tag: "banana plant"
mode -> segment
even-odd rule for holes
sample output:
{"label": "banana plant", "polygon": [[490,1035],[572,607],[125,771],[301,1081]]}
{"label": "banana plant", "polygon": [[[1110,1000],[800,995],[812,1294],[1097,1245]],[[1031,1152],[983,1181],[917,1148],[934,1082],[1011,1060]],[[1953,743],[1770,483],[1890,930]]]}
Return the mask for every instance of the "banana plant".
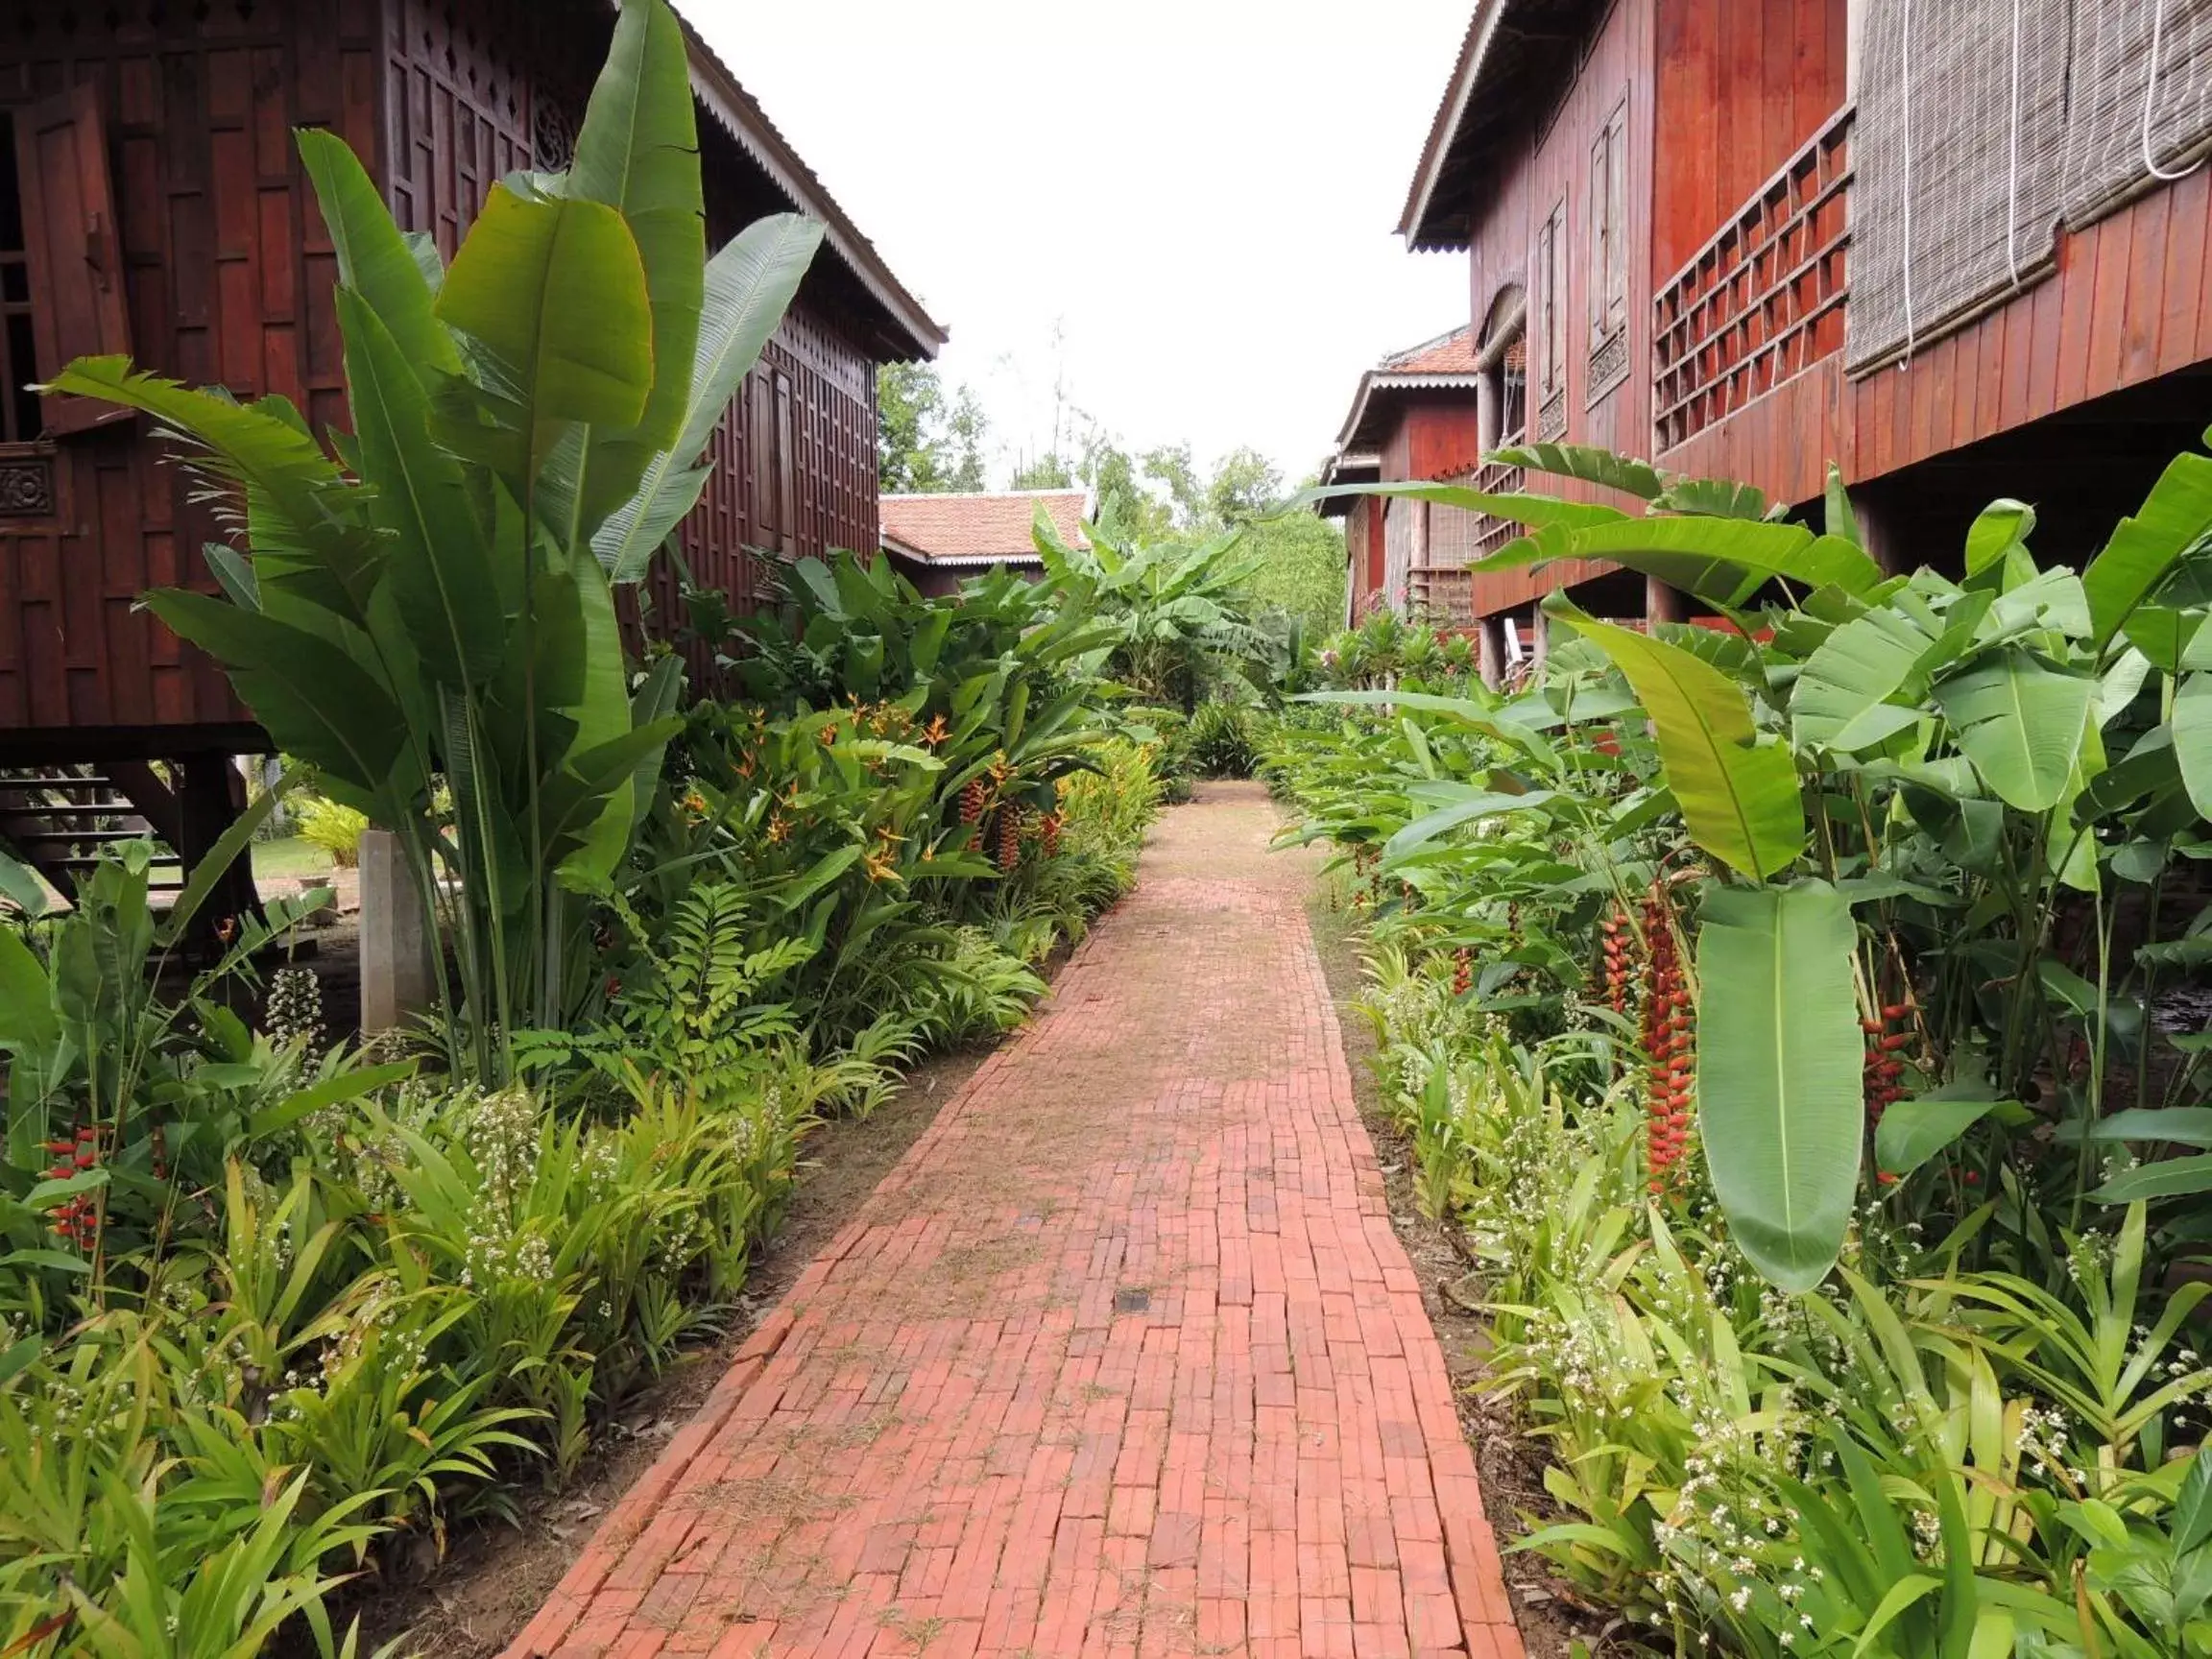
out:
{"label": "banana plant", "polygon": [[353,432],[317,437],[288,400],[187,389],[109,356],[74,361],[46,389],[137,408],[197,447],[193,463],[228,502],[238,542],[206,549],[224,596],[164,589],[146,601],[174,631],[215,657],[277,746],[317,767],[325,792],[398,835],[439,952],[452,951],[459,996],[439,975],[442,1025],[453,1068],[496,1084],[509,1074],[508,1032],[558,1025],[577,1006],[587,975],[589,898],[609,883],[650,800],[683,685],[675,658],[633,683],[615,613],[613,585],[636,580],[700,494],[699,451],[796,291],[822,229],[789,214],[760,220],[709,261],[684,31],[663,0],[625,0],[566,174],[516,174],[494,184],[447,270],[424,237],[402,235],[361,162],[334,134],[303,130],[297,138],[338,258],[337,306]]}
{"label": "banana plant", "polygon": [[[2034,512],[2020,501],[1996,501],[1970,528],[1957,575],[1887,572],[1863,547],[1848,496],[1832,469],[1821,524],[1799,523],[1747,487],[1686,478],[1598,450],[1546,445],[1495,458],[1568,480],[1586,500],[1527,491],[1496,495],[1437,484],[1363,486],[1357,493],[1408,496],[1519,521],[1527,533],[1475,568],[1521,571],[1566,560],[1601,560],[1669,583],[1713,610],[1729,633],[1659,623],[1643,632],[1591,618],[1555,592],[1543,607],[1575,651],[1617,671],[1650,724],[1667,801],[1709,868],[1697,929],[1698,1112],[1705,1156],[1733,1232],[1762,1274],[1793,1288],[1818,1281],[1837,1260],[1861,1186],[1866,1130],[1859,1025],[1896,1006],[1927,1027],[1911,1080],[1925,1099],[2046,1098],[2073,1043],[2088,1048],[2084,1081],[2058,1097],[2081,1155],[2076,1208],[2085,1199],[2105,1069],[2124,1031],[2143,1053],[2149,993],[2108,961],[2118,883],[2157,884],[2175,849],[2202,847],[2201,818],[2212,805],[2212,651],[2198,642],[2212,595],[2212,456],[2180,455],[2081,572],[2039,566],[2031,549]],[[2052,944],[2066,905],[2089,904],[2099,959],[2086,978]],[[1922,1125],[2008,1124],[2016,1113],[1909,1112]],[[2159,1194],[2201,1192],[2212,1180],[2192,1166],[2155,1180]],[[2094,1194],[2111,1202],[2149,1189],[2124,1178]],[[1990,1053],[1966,1040],[1988,1029]]]}

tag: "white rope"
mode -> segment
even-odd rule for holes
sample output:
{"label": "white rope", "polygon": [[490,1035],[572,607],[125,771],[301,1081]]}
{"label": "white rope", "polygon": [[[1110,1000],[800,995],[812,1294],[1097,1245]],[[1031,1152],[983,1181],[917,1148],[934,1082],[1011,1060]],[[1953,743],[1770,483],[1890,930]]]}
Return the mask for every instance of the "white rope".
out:
{"label": "white rope", "polygon": [[1911,0],[1901,0],[1901,71],[1903,117],[1902,245],[1901,254],[1905,330],[1904,349],[1898,365],[1901,373],[1909,368],[1914,348],[1911,254],[1912,137],[1911,118],[1912,108],[1911,36]]}
{"label": "white rope", "polygon": [[2144,165],[2152,177],[2161,181],[2170,182],[2184,179],[2204,163],[2202,156],[2189,166],[2176,171],[2163,170],[2156,161],[2152,141],[2165,5],[2163,0],[2151,0],[2153,22],[2149,59],[2141,137],[2141,152]]}
{"label": "white rope", "polygon": [[2021,286],[2021,276],[2016,253],[2017,202],[2019,173],[2020,98],[2020,67],[2023,0],[2013,0],[2013,22],[2011,43],[2010,120],[2008,198],[2007,260],[2012,287],[2016,290]]}

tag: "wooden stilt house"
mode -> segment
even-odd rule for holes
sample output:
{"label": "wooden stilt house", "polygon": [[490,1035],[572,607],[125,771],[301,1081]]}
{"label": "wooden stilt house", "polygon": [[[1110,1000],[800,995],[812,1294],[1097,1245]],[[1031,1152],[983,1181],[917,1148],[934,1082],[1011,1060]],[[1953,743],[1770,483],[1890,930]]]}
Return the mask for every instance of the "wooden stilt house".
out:
{"label": "wooden stilt house", "polygon": [[[220,671],[133,604],[149,586],[206,582],[200,546],[223,532],[145,423],[120,411],[21,390],[79,353],[127,351],[154,372],[251,396],[284,393],[319,426],[346,424],[332,252],[291,140],[295,126],[333,129],[365,159],[403,228],[430,232],[449,256],[492,183],[512,169],[564,167],[615,14],[606,0],[173,0],[0,1],[0,837],[60,881],[104,840],[153,830],[189,861],[229,819],[239,785],[228,757],[268,747]],[[713,441],[713,480],[682,537],[691,573],[745,608],[760,586],[757,560],[878,545],[875,367],[932,355],[946,338],[720,60],[691,36],[710,246],[765,212],[798,209],[826,223],[827,240],[799,298]],[[674,612],[673,576],[661,572],[647,602]]]}
{"label": "wooden stilt house", "polygon": [[[1419,161],[1399,227],[1410,247],[1465,255],[1480,351],[1524,346],[1530,437],[1617,447],[1686,474],[1743,478],[1787,504],[1816,498],[1831,460],[1851,486],[1871,543],[1895,567],[1955,559],[1971,514],[1997,493],[2029,495],[2042,516],[2037,550],[2080,560],[2212,416],[2212,6],[2181,0],[1980,0],[1940,7],[1897,0],[1480,0]],[[1477,575],[1470,608],[1493,626],[1563,585],[1599,614],[1673,616],[1676,596],[1615,567],[1597,564]],[[1507,436],[1504,399],[1484,389],[1484,450]]]}

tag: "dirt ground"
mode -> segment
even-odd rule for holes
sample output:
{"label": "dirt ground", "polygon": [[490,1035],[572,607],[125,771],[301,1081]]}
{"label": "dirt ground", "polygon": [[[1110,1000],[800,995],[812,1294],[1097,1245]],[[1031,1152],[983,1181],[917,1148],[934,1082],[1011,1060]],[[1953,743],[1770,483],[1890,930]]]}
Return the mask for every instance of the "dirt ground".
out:
{"label": "dirt ground", "polygon": [[1527,1529],[1524,1516],[1549,1516],[1554,1507],[1543,1484],[1544,1455],[1522,1432],[1512,1403],[1484,1397],[1488,1352],[1485,1322],[1451,1298],[1479,1299],[1480,1289],[1449,1230],[1422,1214],[1413,1192],[1411,1148],[1382,1099],[1371,1063],[1376,1047],[1373,1024],[1358,1006],[1363,990],[1358,954],[1359,931],[1349,903],[1351,888],[1339,875],[1320,878],[1309,904],[1310,922],[1337,1013],[1361,1116],[1376,1145],[1395,1228],[1421,1282],[1424,1299],[1456,1389],[1461,1422],[1476,1458],[1487,1517],[1499,1534],[1503,1568],[1528,1659],[1575,1659],[1578,1653],[1625,1655],[1647,1650],[1628,1642],[1618,1619],[1586,1605],[1533,1554],[1503,1552],[1511,1540]]}

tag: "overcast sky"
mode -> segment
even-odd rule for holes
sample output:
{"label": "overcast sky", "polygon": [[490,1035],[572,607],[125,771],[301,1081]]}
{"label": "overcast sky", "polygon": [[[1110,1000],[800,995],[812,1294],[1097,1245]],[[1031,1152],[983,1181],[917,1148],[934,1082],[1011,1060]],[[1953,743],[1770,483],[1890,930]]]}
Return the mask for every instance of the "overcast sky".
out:
{"label": "overcast sky", "polygon": [[1372,0],[1353,7],[1290,0],[857,0],[769,5],[760,0],[692,0],[684,9],[953,341],[939,360],[948,380],[974,385],[993,419],[993,481],[1050,443],[1054,386],[1131,448],[1188,440],[1204,463],[1241,444],[1262,448],[1294,480],[1327,453],[1364,366],[1467,321],[1465,258],[1407,252],[1391,230],[1472,8],[1471,0]]}

